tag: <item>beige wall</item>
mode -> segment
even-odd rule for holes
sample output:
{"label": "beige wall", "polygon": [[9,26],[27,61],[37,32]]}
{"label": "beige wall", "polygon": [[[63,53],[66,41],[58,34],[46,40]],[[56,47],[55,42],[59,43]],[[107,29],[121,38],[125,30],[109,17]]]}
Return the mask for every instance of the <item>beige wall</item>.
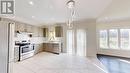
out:
{"label": "beige wall", "polygon": [[[97,53],[97,52],[96,48],[97,50],[96,43],[97,45],[96,38],[96,21],[94,20],[89,20],[87,21],[75,22],[73,29],[82,29],[82,28],[87,30],[87,45],[86,43],[87,47],[87,56],[94,56],[95,57]],[[64,41],[64,52],[66,52],[66,32],[68,28],[67,27],[65,23],[64,25],[64,29],[63,27],[64,31],[64,39],[63,37]]]}
{"label": "beige wall", "polygon": [[[97,33],[99,30],[106,29],[115,29],[113,28],[117,29],[124,28],[129,28],[130,30],[130,21],[125,20],[127,21],[123,20],[125,21],[121,21],[107,22],[103,22],[97,23]],[[113,49],[109,50],[111,49],[106,49],[104,50],[99,48],[99,45],[98,47],[98,54],[102,54],[116,56],[126,57],[130,58],[130,51],[122,50],[111,50]],[[97,35],[99,35],[98,32]],[[99,36],[96,37],[99,38]],[[98,38],[97,41],[99,41]],[[98,44],[99,44],[99,43],[98,42]]]}

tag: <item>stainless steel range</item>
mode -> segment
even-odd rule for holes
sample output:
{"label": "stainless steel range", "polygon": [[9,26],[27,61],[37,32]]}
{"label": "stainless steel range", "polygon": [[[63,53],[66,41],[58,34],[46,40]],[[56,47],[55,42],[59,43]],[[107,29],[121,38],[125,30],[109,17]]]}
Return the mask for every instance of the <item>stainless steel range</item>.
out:
{"label": "stainless steel range", "polygon": [[20,61],[28,58],[33,56],[34,54],[34,45],[29,42],[25,41],[21,41],[23,42],[14,42],[16,43],[14,44],[19,46],[19,57],[18,61]]}

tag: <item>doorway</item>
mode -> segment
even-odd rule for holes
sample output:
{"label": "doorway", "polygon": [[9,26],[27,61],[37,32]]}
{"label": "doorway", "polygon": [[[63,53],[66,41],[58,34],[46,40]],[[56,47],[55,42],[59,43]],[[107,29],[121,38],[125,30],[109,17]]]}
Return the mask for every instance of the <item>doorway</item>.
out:
{"label": "doorway", "polygon": [[86,52],[87,46],[87,33],[85,29],[79,29],[75,30],[67,30],[67,54],[74,55],[82,56],[86,56],[86,54],[87,50]]}

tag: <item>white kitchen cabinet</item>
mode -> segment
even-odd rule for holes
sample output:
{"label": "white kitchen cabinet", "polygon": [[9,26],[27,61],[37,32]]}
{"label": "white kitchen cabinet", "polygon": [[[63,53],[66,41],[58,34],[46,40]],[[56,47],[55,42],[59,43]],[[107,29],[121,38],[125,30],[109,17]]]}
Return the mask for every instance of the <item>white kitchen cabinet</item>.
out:
{"label": "white kitchen cabinet", "polygon": [[19,58],[19,46],[15,46],[14,49],[14,61],[17,62],[18,62]]}
{"label": "white kitchen cabinet", "polygon": [[17,23],[15,25],[15,31],[25,32],[26,30],[26,25],[25,24]]}
{"label": "white kitchen cabinet", "polygon": [[39,35],[39,28],[34,26],[32,27],[33,37],[38,37]]}
{"label": "white kitchen cabinet", "polygon": [[43,28],[39,28],[39,33],[38,31],[39,37],[43,37]]}
{"label": "white kitchen cabinet", "polygon": [[32,27],[34,26],[30,25],[26,25],[26,28],[28,33],[32,33],[32,29],[33,31]]}

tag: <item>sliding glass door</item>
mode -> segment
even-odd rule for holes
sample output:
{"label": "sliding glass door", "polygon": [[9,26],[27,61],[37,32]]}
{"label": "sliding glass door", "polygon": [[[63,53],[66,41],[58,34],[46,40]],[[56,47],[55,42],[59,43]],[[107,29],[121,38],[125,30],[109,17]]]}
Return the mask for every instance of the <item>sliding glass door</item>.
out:
{"label": "sliding glass door", "polygon": [[87,39],[86,30],[84,29],[77,29],[76,31],[72,30],[67,30],[67,53],[72,55],[85,56],[86,56],[86,52],[87,44],[86,46],[87,42],[86,44]]}
{"label": "sliding glass door", "polygon": [[67,30],[67,53],[70,54],[74,54],[74,50],[75,52],[74,47],[74,30]]}
{"label": "sliding glass door", "polygon": [[86,34],[86,30],[80,29],[78,30],[77,31],[77,37],[76,35],[77,39],[76,38],[77,42],[77,45],[76,43],[77,49],[76,51],[78,56],[86,56],[86,43],[87,45],[86,40],[86,36],[87,38]]}

